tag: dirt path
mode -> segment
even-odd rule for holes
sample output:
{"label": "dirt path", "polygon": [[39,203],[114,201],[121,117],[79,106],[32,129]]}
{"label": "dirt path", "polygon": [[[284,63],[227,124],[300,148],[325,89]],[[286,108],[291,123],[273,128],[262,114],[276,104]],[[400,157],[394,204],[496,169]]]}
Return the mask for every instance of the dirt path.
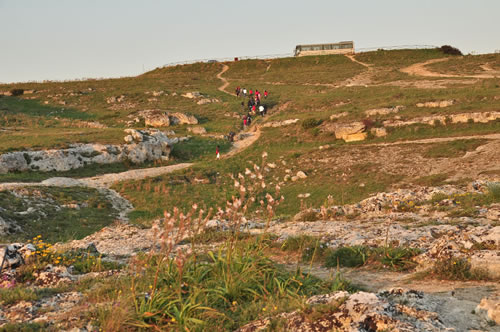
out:
{"label": "dirt path", "polygon": [[221,76],[230,68],[226,64],[222,64],[223,67],[221,71],[215,76],[220,80],[221,80],[223,84],[219,87],[218,86],[218,90],[225,93],[230,95],[234,96],[236,95],[225,90],[229,85],[229,84],[228,80]]}
{"label": "dirt path", "polygon": [[449,60],[449,58],[439,58],[430,60],[420,63],[414,64],[405,68],[401,69],[401,71],[410,75],[417,76],[431,77],[448,78],[471,78],[482,79],[495,78],[500,77],[500,72],[493,69],[487,65],[480,66],[483,70],[490,73],[477,74],[475,75],[467,75],[447,74],[437,73],[429,70],[426,66],[436,63],[444,62]]}
{"label": "dirt path", "polygon": [[229,152],[222,156],[222,160],[223,159],[229,158],[241,152],[250,146],[254,143],[259,139],[261,133],[260,128],[256,127],[252,127],[254,128],[250,129],[254,131],[242,132],[238,135],[244,135],[244,138],[234,142],[233,146],[230,150]]}
{"label": "dirt path", "polygon": [[446,142],[460,140],[477,139],[481,139],[500,140],[500,134],[488,134],[486,135],[460,136],[452,137],[442,137],[423,139],[416,140],[400,141],[384,143],[377,143],[363,144],[363,146],[386,146],[406,144],[428,144],[433,143]]}

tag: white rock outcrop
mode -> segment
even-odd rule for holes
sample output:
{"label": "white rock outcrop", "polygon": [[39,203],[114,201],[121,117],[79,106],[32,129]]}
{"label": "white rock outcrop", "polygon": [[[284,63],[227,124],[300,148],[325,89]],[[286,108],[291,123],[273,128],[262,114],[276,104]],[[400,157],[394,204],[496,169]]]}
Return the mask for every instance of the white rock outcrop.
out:
{"label": "white rock outcrop", "polygon": [[28,171],[28,170],[45,172],[52,171],[66,171],[82,167],[91,164],[108,164],[120,162],[128,160],[134,163],[140,163],[162,159],[168,159],[173,144],[178,142],[178,138],[169,138],[162,132],[158,130],[145,130],[125,129],[127,134],[124,138],[126,144],[122,145],[86,144],[75,144],[67,149],[58,149],[35,151],[25,151],[11,152],[0,155],[0,173],[5,173],[17,171]]}

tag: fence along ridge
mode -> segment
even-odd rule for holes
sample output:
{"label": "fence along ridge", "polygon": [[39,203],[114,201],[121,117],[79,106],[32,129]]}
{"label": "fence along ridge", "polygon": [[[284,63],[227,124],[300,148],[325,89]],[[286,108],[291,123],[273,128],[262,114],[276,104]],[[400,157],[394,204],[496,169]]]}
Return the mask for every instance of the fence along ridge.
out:
{"label": "fence along ridge", "polygon": [[[289,53],[275,54],[266,55],[244,56],[234,57],[216,58],[211,58],[191,60],[173,62],[165,64],[162,68],[180,65],[184,65],[198,63],[207,63],[212,61],[221,62],[226,62],[233,61],[236,57],[240,60],[263,59],[261,60],[280,58],[294,57],[294,52]],[[400,45],[396,46],[389,46],[362,48],[355,48],[355,53],[360,53],[373,51],[380,50],[387,50],[410,49],[427,49],[438,48],[438,46],[432,45]]]}

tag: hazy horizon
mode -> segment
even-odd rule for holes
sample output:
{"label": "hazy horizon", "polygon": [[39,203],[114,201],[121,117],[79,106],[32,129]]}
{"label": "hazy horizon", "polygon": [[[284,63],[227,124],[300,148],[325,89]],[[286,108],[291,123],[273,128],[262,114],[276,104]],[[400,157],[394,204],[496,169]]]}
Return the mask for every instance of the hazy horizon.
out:
{"label": "hazy horizon", "polygon": [[500,49],[500,22],[496,17],[500,9],[500,1],[483,0],[472,3],[466,0],[455,0],[404,2],[399,0],[338,2],[330,1],[291,2],[282,0],[245,2],[217,0],[211,2],[193,1],[173,1],[169,4],[153,0],[138,3],[132,0],[99,2],[95,0],[65,2],[61,0],[0,0],[0,26],[4,32],[0,37],[2,48],[0,52],[0,83],[52,80],[76,80],[84,78],[111,78],[137,75],[169,63],[199,59],[224,58],[291,53],[295,45],[353,40],[357,48],[409,45],[453,45],[465,53],[492,53]]}

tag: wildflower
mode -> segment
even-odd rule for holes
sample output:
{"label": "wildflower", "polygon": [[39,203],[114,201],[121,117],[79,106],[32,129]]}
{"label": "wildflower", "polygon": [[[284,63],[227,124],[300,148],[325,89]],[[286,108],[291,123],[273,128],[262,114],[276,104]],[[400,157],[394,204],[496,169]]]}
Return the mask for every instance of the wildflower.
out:
{"label": "wildflower", "polygon": [[238,302],[234,301],[232,303],[233,306],[237,305],[237,303]]}
{"label": "wildflower", "polygon": [[149,285],[149,288],[152,289],[154,287],[151,285]]}
{"label": "wildflower", "polygon": [[265,306],[263,309],[262,307],[262,311],[266,311],[266,310]]}
{"label": "wildflower", "polygon": [[176,322],[176,320],[173,316],[171,319],[172,322]]}

